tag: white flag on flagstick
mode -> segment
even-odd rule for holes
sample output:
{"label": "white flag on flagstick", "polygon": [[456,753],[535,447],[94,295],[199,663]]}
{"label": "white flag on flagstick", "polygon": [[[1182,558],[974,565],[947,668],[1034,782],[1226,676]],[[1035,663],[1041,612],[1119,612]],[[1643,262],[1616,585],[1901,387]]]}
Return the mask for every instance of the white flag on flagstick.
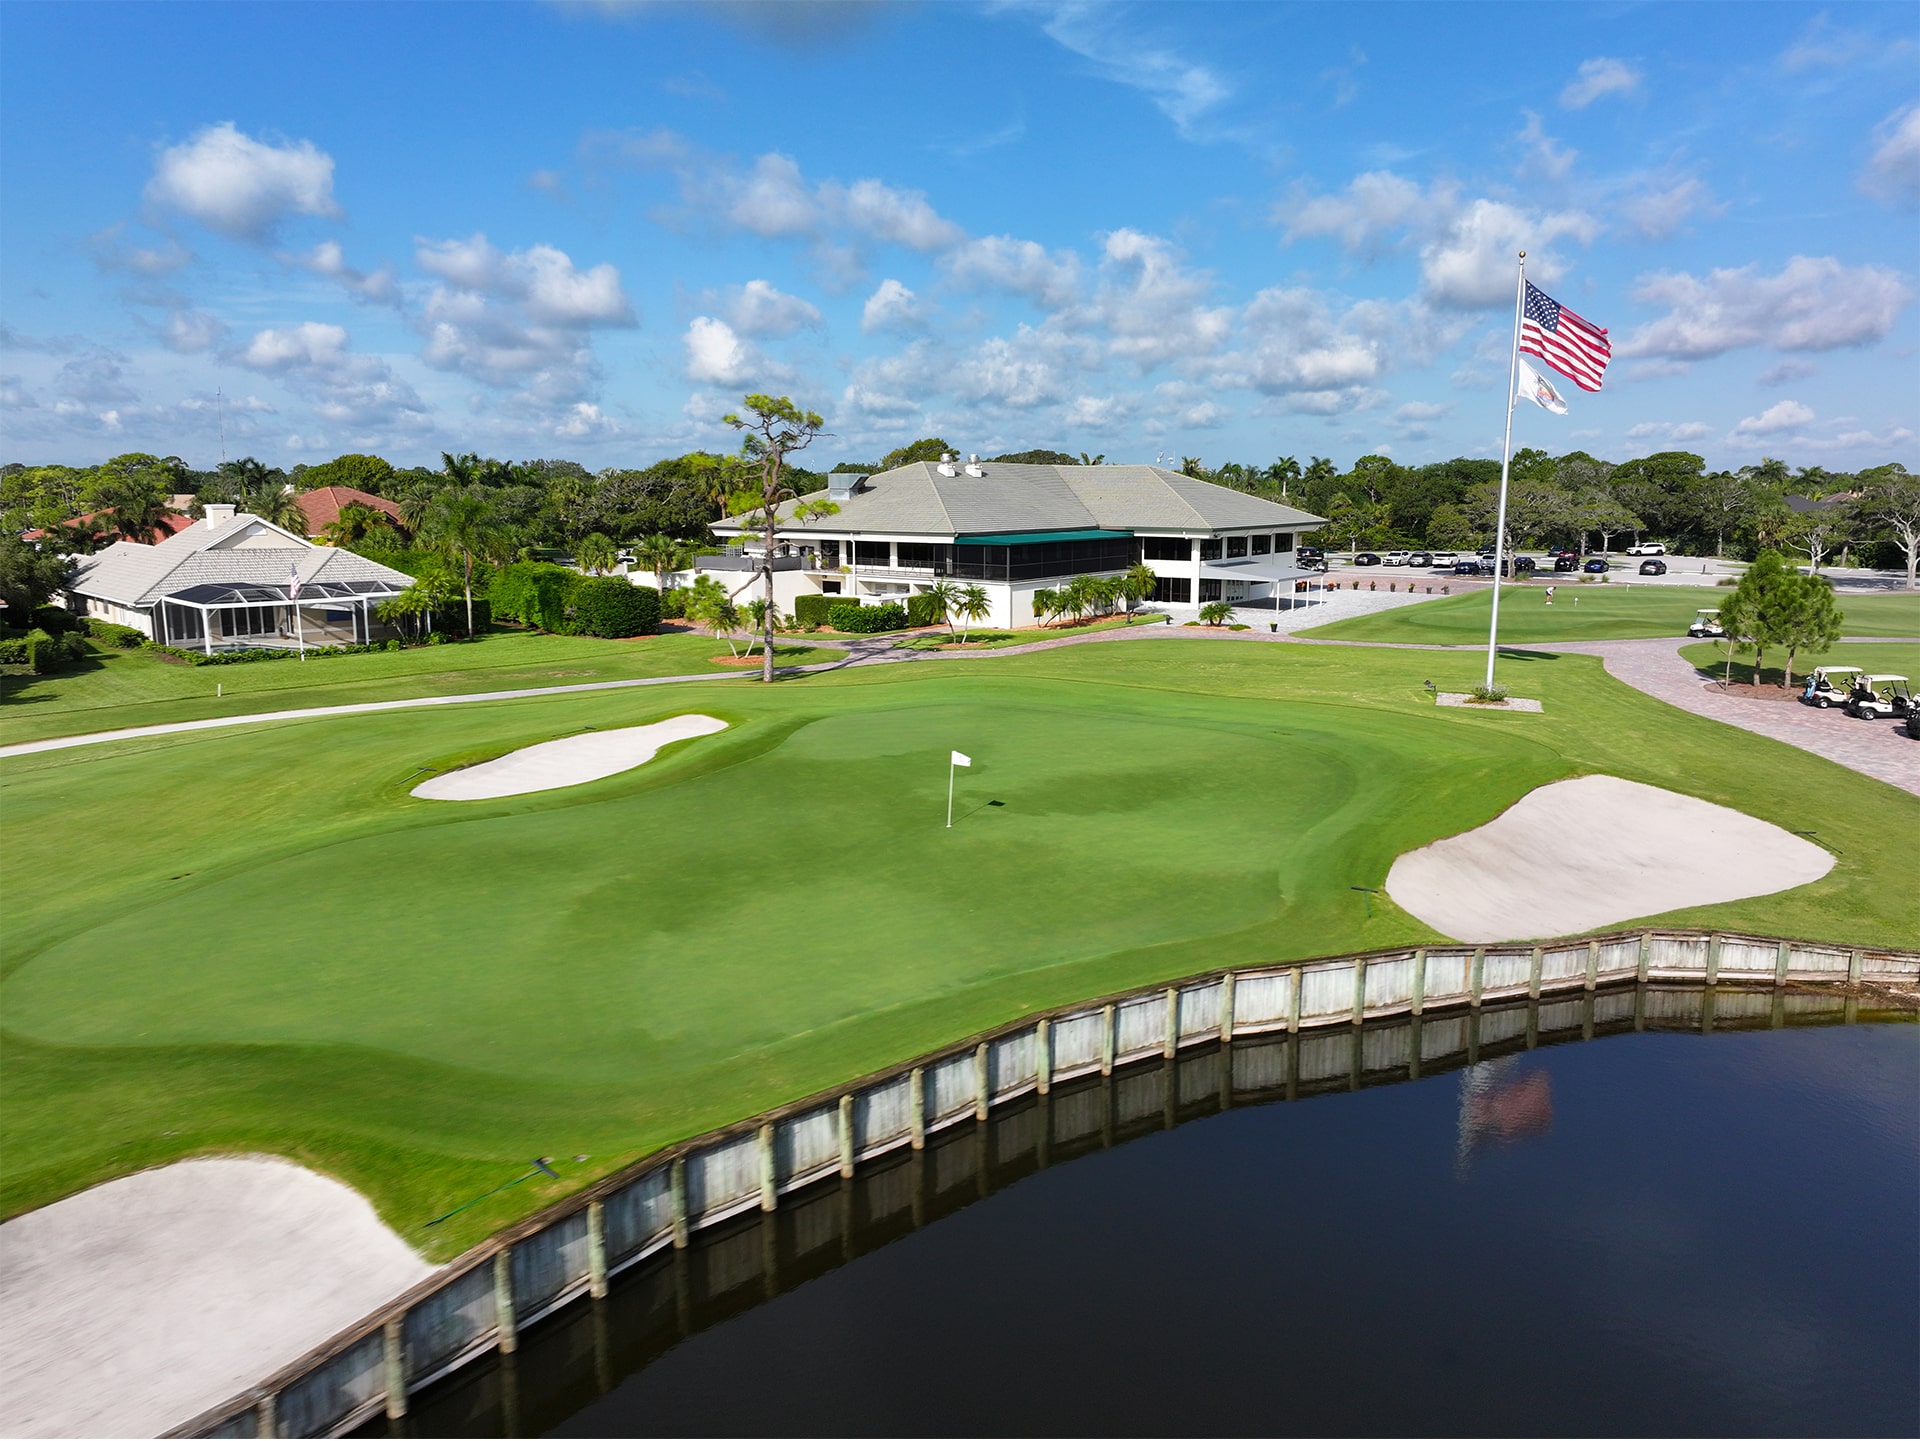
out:
{"label": "white flag on flagstick", "polygon": [[1517,369],[1516,398],[1524,398],[1556,415],[1566,415],[1568,411],[1567,403],[1552,382],[1538,372],[1525,360],[1516,358]]}
{"label": "white flag on flagstick", "polygon": [[956,750],[951,752],[951,763],[956,766],[971,767],[971,757]]}

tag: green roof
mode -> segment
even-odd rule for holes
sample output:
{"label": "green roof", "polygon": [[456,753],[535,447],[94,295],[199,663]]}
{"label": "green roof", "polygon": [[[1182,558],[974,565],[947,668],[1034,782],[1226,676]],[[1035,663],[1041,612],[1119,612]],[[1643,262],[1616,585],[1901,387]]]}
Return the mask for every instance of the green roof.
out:
{"label": "green roof", "polygon": [[1124,530],[1090,528],[1068,530],[956,535],[953,543],[959,545],[1006,546],[1040,543],[1132,539],[1133,532]]}

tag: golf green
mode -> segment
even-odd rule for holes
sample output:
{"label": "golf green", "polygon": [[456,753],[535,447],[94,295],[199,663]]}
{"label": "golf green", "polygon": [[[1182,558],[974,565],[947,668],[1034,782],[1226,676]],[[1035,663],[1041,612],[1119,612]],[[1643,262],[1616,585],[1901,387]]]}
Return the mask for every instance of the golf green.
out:
{"label": "golf green", "polygon": [[[1700,608],[1718,608],[1729,592],[1722,588],[1609,584],[1579,585],[1569,578],[1556,585],[1553,605],[1545,604],[1546,580],[1502,587],[1500,641],[1514,644],[1683,636]],[[1309,638],[1413,644],[1485,645],[1490,617],[1491,590],[1481,590],[1372,613],[1301,632]],[[1842,593],[1845,635],[1871,637],[1920,637],[1920,595]]]}
{"label": "golf green", "polygon": [[[0,946],[5,1021],[0,1193],[9,1214],[143,1165],[210,1150],[270,1150],[335,1173],[366,1192],[394,1226],[438,1256],[657,1146],[1049,1005],[1212,968],[1432,938],[1384,897],[1364,903],[1401,851],[1481,824],[1539,784],[1593,770],[1672,787],[1788,825],[1804,825],[1804,795],[1822,795],[1821,836],[1841,857],[1827,878],[1792,892],[1673,916],[1865,943],[1894,943],[1920,930],[1920,904],[1893,862],[1920,802],[1814,757],[1677,712],[1616,684],[1585,656],[1526,662],[1538,717],[1438,711],[1421,683],[1467,684],[1472,656],[1169,640],[1119,642],[1026,656],[851,671],[768,688],[733,682],[290,722],[13,758],[0,764],[11,916]],[[574,732],[689,713],[725,718],[728,731],[675,745],[643,768],[578,787],[493,801],[433,803],[408,794],[420,774]],[[532,1155],[553,1156],[562,1178],[514,1188],[430,1232],[425,1220],[514,1176]],[[947,751],[970,753],[946,829]]]}

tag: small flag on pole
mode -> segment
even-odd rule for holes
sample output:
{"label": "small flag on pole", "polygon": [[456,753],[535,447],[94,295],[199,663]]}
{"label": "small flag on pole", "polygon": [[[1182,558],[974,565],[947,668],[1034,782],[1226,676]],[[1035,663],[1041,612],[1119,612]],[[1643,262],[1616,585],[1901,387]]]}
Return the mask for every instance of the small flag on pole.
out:
{"label": "small flag on pole", "polygon": [[969,756],[956,750],[951,752],[951,765],[966,767],[971,767],[971,760]]}
{"label": "small flag on pole", "polygon": [[301,587],[302,582],[298,572],[296,563],[290,563],[289,591],[289,600],[297,600]]}
{"label": "small flag on pole", "polygon": [[946,827],[952,829],[954,787],[954,768],[959,767],[971,767],[971,760],[969,756],[954,749],[950,754],[949,785],[949,798]]}
{"label": "small flag on pole", "polygon": [[1518,360],[1517,367],[1516,400],[1524,398],[1556,415],[1566,415],[1568,411],[1567,403],[1550,380],[1543,376],[1524,360]]}
{"label": "small flag on pole", "polygon": [[1584,390],[1600,391],[1603,376],[1612,354],[1606,331],[1594,326],[1541,291],[1529,281],[1525,283],[1524,309],[1517,350],[1540,357]]}

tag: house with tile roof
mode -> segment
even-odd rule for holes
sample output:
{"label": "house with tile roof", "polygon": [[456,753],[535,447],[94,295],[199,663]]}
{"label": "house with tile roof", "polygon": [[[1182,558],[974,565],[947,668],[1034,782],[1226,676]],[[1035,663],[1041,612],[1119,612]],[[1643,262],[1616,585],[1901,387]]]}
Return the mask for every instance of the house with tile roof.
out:
{"label": "house with tile roof", "polygon": [[66,590],[66,606],[75,613],[137,628],[157,642],[206,650],[362,643],[398,634],[375,615],[375,607],[407,590],[410,577],[349,551],[323,546],[227,504],[208,504],[203,518],[152,546],[123,540],[79,560]]}
{"label": "house with tile roof", "polygon": [[305,521],[307,537],[320,537],[347,505],[357,504],[387,515],[398,530],[406,530],[400,507],[395,502],[352,487],[327,486],[301,492],[294,499]]}
{"label": "house with tile roof", "polygon": [[[800,594],[844,595],[867,604],[904,600],[942,580],[982,586],[993,609],[988,624],[1006,627],[1033,624],[1033,592],[1058,587],[1077,574],[1118,575],[1141,563],[1157,576],[1152,600],[1178,608],[1216,601],[1270,605],[1313,574],[1294,563],[1298,537],[1325,524],[1323,517],[1153,465],[1060,466],[988,462],[951,456],[870,475],[834,474],[825,495],[838,512],[811,520],[795,514],[800,502],[782,504],[775,566],[776,601],[789,613]],[[736,586],[758,565],[759,545],[737,518],[713,525],[715,534],[737,542],[728,555],[703,557],[701,569],[736,573]]]}

